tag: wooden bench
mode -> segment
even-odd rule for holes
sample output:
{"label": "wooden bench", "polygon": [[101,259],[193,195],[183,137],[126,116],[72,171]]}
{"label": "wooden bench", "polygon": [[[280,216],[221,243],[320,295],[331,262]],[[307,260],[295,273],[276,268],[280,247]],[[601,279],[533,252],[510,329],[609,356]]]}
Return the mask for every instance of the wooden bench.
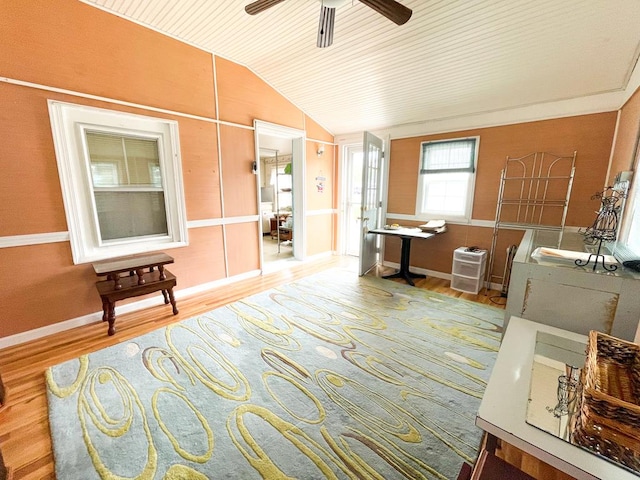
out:
{"label": "wooden bench", "polygon": [[[121,257],[94,263],[93,267],[97,276],[107,276],[106,280],[97,281],[96,286],[101,298],[103,307],[103,315],[102,320],[109,323],[108,332],[110,336],[115,334],[115,304],[118,300],[144,295],[158,291],[162,292],[165,304],[171,304],[175,316],[178,312],[172,289],[177,285],[177,278],[163,266],[173,262],[173,258],[163,253],[154,253]],[[129,274],[123,277],[123,273]]]}

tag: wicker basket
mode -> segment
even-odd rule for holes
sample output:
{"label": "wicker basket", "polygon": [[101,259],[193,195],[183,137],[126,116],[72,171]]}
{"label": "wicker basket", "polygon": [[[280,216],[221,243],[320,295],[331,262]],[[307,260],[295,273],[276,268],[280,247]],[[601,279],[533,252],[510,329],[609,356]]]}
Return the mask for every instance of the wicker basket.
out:
{"label": "wicker basket", "polygon": [[619,431],[601,424],[592,420],[592,414],[587,407],[583,404],[580,415],[577,415],[575,427],[572,431],[571,438],[572,443],[579,445],[595,453],[603,456],[636,472],[640,472],[640,446],[637,438],[633,438]]}
{"label": "wicker basket", "polygon": [[640,345],[629,342],[595,331],[590,331],[587,349],[587,355],[585,367],[582,400],[582,415],[588,415],[589,421],[620,432],[635,439],[640,453]]}

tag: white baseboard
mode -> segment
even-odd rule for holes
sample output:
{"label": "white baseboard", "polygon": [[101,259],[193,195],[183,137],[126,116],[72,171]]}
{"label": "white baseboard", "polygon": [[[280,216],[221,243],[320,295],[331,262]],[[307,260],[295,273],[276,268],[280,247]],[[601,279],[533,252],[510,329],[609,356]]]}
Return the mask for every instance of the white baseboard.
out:
{"label": "white baseboard", "polygon": [[[416,273],[422,274],[433,277],[448,280],[450,281],[452,276],[450,273],[435,271],[418,267],[410,266],[410,270]],[[384,261],[382,265],[398,269],[400,269],[400,265],[399,263]],[[489,287],[494,290],[500,290],[503,285],[492,282]]]}
{"label": "white baseboard", "polygon": [[[42,338],[54,334],[82,326],[102,321],[103,312],[99,311],[36,329],[6,337],[0,338],[0,349],[6,348]],[[261,270],[254,270],[232,277],[218,280],[175,291],[174,293],[177,300],[198,294],[247,279],[261,276]],[[159,295],[116,307],[116,316],[164,304],[164,298],[160,295]],[[312,261],[331,256],[334,252],[328,251],[305,258],[302,262]]]}
{"label": "white baseboard", "polygon": [[[65,321],[2,338],[0,338],[0,349],[6,348],[42,338],[51,335],[82,326],[102,321],[103,312],[99,311]],[[175,290],[175,299],[179,299],[187,297],[246,279],[256,277],[260,275],[260,270],[255,270],[232,277],[218,280],[180,290]],[[159,305],[164,305],[164,298],[160,295],[120,306],[116,306],[116,316],[119,315],[132,312]]]}

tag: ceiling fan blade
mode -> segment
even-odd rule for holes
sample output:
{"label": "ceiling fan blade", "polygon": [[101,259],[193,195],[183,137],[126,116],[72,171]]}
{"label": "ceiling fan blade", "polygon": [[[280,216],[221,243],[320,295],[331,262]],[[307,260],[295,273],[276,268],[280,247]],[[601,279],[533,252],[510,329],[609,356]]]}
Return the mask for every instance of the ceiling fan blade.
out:
{"label": "ceiling fan blade", "polygon": [[245,10],[247,14],[253,15],[257,14],[285,0],[258,0],[245,6]]}
{"label": "ceiling fan blade", "polygon": [[327,7],[322,4],[321,9],[319,23],[317,41],[317,47],[322,48],[329,47],[333,41],[333,36],[335,16],[335,8]]}
{"label": "ceiling fan blade", "polygon": [[384,16],[398,25],[402,25],[410,19],[412,14],[412,10],[394,0],[358,0],[362,3],[368,6],[380,14]]}

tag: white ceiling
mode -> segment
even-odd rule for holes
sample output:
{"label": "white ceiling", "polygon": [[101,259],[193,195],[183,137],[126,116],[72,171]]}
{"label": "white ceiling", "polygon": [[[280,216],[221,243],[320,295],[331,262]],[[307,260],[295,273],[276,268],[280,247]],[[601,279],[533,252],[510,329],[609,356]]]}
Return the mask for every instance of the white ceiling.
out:
{"label": "white ceiling", "polygon": [[86,2],[125,17],[248,67],[320,124],[336,135],[424,122],[442,121],[481,114],[493,114],[518,109],[560,104],[553,115],[562,116],[564,106],[576,109],[576,100],[583,102],[578,111],[618,108],[640,53],[640,0],[399,0],[414,11],[410,21],[399,27],[356,0],[350,0],[337,8],[333,46],[321,50],[315,46],[320,0],[287,0],[253,17],[244,12],[244,6],[253,0],[82,0]]}

